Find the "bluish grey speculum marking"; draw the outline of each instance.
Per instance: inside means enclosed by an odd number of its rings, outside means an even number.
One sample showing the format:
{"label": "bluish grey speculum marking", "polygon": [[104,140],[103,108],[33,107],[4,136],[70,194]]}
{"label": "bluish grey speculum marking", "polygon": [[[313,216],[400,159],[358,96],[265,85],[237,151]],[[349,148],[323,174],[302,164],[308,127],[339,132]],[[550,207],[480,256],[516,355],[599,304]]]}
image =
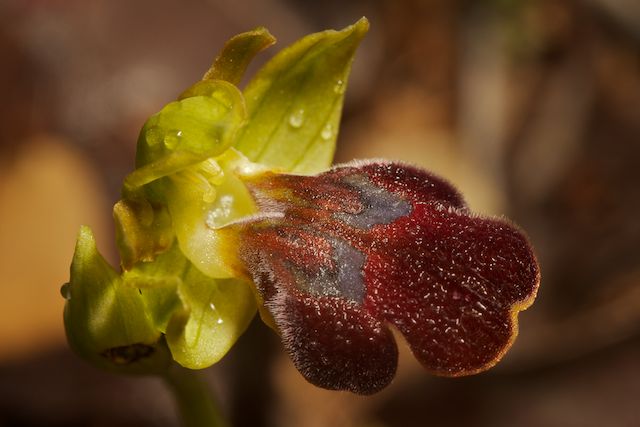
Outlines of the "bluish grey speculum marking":
{"label": "bluish grey speculum marking", "polygon": [[375,185],[364,175],[360,174],[352,174],[343,177],[341,181],[348,185],[356,191],[363,206],[362,210],[355,214],[344,212],[337,212],[333,214],[335,218],[351,226],[366,230],[370,230],[373,226],[381,224],[389,224],[401,217],[411,214],[411,204],[397,195],[393,194],[385,189]]}

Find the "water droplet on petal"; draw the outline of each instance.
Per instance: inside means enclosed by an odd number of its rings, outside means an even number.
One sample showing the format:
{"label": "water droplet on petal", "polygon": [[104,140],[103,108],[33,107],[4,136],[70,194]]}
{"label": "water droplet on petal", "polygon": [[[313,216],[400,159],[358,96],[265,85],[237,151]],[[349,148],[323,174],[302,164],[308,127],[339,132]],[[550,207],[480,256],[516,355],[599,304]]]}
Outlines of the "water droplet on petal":
{"label": "water droplet on petal", "polygon": [[167,133],[164,137],[164,143],[166,147],[167,148],[171,150],[176,148],[180,142],[180,141],[182,137],[182,131],[180,130],[172,130],[167,132]]}
{"label": "water droplet on petal", "polygon": [[209,304],[209,306],[212,310],[216,310],[215,304],[212,302]]}
{"label": "water droplet on petal", "polygon": [[147,130],[145,134],[145,138],[149,146],[157,145],[159,143],[163,141],[164,137],[164,132],[159,127],[153,126]]}
{"label": "water droplet on petal", "polygon": [[61,286],[60,291],[61,294],[64,299],[69,300],[71,299],[71,284],[69,283],[65,283]]}
{"label": "water droplet on petal", "polygon": [[321,132],[321,138],[326,141],[330,140],[333,135],[333,128],[332,124],[328,123],[324,127]]}
{"label": "water droplet on petal", "polygon": [[304,121],[304,109],[300,109],[295,112],[289,117],[289,124],[294,128],[299,128],[303,125]]}
{"label": "water droplet on petal", "polygon": [[219,325],[224,323],[224,320],[222,318],[218,318],[217,320],[217,324],[219,324]]}
{"label": "water droplet on petal", "polygon": [[344,82],[342,79],[338,79],[335,84],[333,89],[336,94],[343,94],[345,91],[345,87]]}

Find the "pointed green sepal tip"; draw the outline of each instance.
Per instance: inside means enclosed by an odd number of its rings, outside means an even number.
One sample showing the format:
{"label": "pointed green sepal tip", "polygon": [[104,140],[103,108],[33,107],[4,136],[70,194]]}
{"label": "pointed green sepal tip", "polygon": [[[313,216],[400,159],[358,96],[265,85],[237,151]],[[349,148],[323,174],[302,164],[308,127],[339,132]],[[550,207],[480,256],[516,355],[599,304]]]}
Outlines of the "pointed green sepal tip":
{"label": "pointed green sepal tip", "polygon": [[315,173],[328,167],[332,162],[347,82],[355,52],[369,27],[368,19],[362,18],[354,24],[340,31],[330,30],[308,35],[281,51],[257,72],[244,91],[249,116],[247,124],[239,133],[234,146],[251,160],[273,168],[301,173]]}
{"label": "pointed green sepal tip", "polygon": [[146,315],[142,298],[137,289],[124,285],[119,275],[104,259],[97,250],[93,234],[88,227],[82,227],[79,234],[71,267],[71,281],[63,286],[62,293],[66,300],[64,312],[64,320],[67,337],[70,346],[78,355],[96,366],[111,371],[135,374],[152,374],[164,372],[172,360],[159,331],[154,328],[150,318]]}
{"label": "pointed green sepal tip", "polygon": [[274,44],[276,40],[265,27],[259,27],[253,30],[236,35],[227,41],[223,49],[210,68],[203,77],[203,80],[224,80],[236,85],[240,82],[245,71],[251,61],[256,54]]}

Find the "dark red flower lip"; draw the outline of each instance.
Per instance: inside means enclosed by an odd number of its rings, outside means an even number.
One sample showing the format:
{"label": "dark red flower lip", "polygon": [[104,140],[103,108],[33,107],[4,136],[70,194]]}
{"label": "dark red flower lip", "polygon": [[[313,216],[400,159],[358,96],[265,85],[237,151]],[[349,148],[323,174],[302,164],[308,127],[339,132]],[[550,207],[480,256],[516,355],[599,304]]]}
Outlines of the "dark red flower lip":
{"label": "dark red flower lip", "polygon": [[[509,311],[511,330],[510,337],[501,350],[497,352],[494,358],[490,360],[484,365],[474,369],[452,373],[444,371],[432,370],[425,367],[426,371],[431,374],[437,376],[454,378],[475,375],[486,371],[497,365],[509,351],[515,342],[519,334],[519,314],[532,306],[536,299],[541,281],[541,271],[538,260],[534,248],[530,246],[531,254],[531,260],[535,266],[535,275],[532,282],[531,291],[524,299],[512,303]],[[518,232],[528,241],[530,241],[527,233],[519,226],[509,219],[503,216],[498,216],[484,217],[471,213],[472,216],[481,219],[498,221],[507,224]]]}
{"label": "dark red flower lip", "polygon": [[285,348],[300,371],[309,381],[324,388],[346,390],[362,394],[376,393],[392,381],[397,365],[397,347],[388,325],[398,328],[416,357],[429,372],[444,376],[470,375],[490,368],[500,360],[514,341],[518,328],[517,314],[533,304],[540,281],[540,272],[536,258],[526,236],[518,227],[502,219],[480,217],[470,212],[459,192],[445,180],[418,168],[397,162],[360,161],[336,167],[316,176],[281,175],[268,173],[249,180],[247,184],[261,212],[265,213],[236,225],[240,236],[240,258],[282,337]]}

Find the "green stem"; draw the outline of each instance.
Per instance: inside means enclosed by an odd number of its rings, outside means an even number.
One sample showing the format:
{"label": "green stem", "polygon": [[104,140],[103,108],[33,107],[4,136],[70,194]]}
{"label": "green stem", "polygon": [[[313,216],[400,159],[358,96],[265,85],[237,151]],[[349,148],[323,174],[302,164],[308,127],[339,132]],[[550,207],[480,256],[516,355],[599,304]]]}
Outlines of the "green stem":
{"label": "green stem", "polygon": [[164,377],[165,381],[171,390],[178,406],[178,411],[184,427],[230,427],[223,418],[215,401],[214,397],[206,383],[202,379],[197,371],[187,369],[177,365],[172,365],[167,371]]}

